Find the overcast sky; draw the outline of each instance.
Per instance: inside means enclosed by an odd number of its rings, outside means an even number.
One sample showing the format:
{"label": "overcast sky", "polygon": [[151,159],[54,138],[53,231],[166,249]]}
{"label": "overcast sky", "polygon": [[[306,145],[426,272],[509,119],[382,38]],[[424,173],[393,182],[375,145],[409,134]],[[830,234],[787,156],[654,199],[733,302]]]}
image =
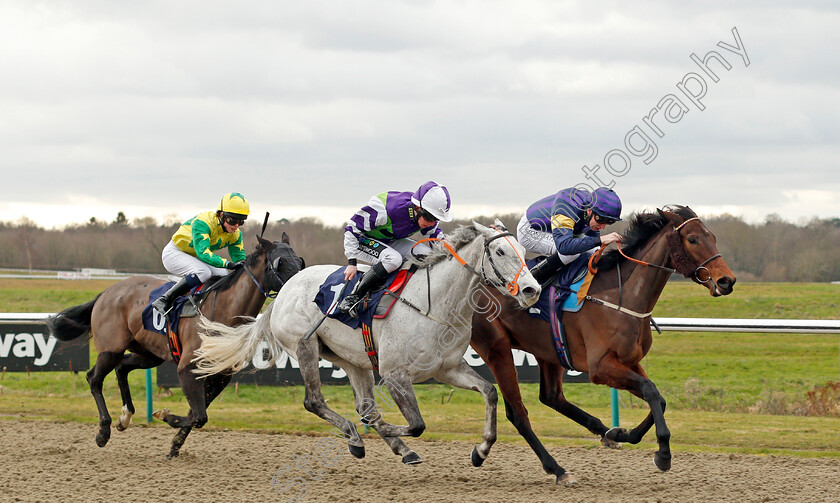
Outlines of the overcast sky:
{"label": "overcast sky", "polygon": [[[0,1],[0,149],[0,220],[15,221],[24,215],[45,227],[117,216],[184,219],[214,207],[223,193],[237,190],[249,198],[254,215],[270,211],[273,219],[316,215],[332,225],[344,221],[373,194],[387,190],[412,190],[430,178],[450,187],[455,216],[522,211],[534,200],[568,186],[587,183],[583,165],[622,196],[625,214],[670,203],[687,204],[702,214],[728,212],[756,222],[773,212],[790,221],[840,216],[840,55],[840,12],[833,1],[722,2],[402,1],[127,2],[101,1],[46,2]],[[730,68],[712,56],[707,65],[717,82],[690,58],[693,53],[702,60],[714,50]]]}

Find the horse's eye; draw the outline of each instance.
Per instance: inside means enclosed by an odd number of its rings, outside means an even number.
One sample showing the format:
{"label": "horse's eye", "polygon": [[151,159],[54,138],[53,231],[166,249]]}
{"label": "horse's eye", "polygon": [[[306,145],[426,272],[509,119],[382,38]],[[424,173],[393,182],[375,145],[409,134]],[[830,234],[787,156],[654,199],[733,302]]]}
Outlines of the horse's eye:
{"label": "horse's eye", "polygon": [[697,239],[693,237],[689,237],[688,240],[689,243],[693,245],[697,244]]}
{"label": "horse's eye", "polygon": [[497,249],[496,254],[501,257],[504,256],[505,256],[505,254],[504,250],[500,249]]}

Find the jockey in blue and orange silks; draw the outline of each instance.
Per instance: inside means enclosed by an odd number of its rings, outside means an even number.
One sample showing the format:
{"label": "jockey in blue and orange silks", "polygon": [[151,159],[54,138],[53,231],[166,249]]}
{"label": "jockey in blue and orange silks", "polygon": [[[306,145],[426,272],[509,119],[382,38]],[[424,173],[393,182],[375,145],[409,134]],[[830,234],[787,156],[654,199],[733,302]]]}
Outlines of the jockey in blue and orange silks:
{"label": "jockey in blue and orange silks", "polygon": [[599,234],[606,226],[620,220],[622,206],[620,198],[613,190],[601,187],[591,193],[583,189],[567,188],[538,200],[529,207],[519,223],[517,230],[518,241],[529,251],[547,257],[530,271],[542,285],[554,277],[564,265],[571,263],[582,253],[594,250],[603,245],[621,241],[622,236],[615,232],[604,235]]}
{"label": "jockey in blue and orange silks", "polygon": [[373,265],[360,279],[352,292],[339,304],[338,309],[353,316],[357,316],[357,304],[372,290],[382,285],[390,272],[397,270],[410,255],[425,255],[432,249],[424,243],[417,245],[415,241],[407,238],[419,231],[424,238],[444,239],[444,234],[438,225],[439,221],[448,222],[452,220],[450,212],[451,201],[447,188],[430,180],[413,192],[383,192],[372,197],[369,202],[352,216],[344,233],[344,247],[348,262],[344,279],[349,280],[356,276],[358,259]]}
{"label": "jockey in blue and orange silks", "polygon": [[[233,192],[223,196],[215,212],[211,211],[200,213],[182,224],[162,251],[162,261],[166,271],[183,277],[160,297],[152,303],[153,308],[164,314],[168,311],[174,299],[208,280],[212,276],[225,276],[239,263],[246,259],[240,228],[245,222],[249,214],[249,203],[241,193]],[[227,248],[231,261],[212,252],[222,248]]]}

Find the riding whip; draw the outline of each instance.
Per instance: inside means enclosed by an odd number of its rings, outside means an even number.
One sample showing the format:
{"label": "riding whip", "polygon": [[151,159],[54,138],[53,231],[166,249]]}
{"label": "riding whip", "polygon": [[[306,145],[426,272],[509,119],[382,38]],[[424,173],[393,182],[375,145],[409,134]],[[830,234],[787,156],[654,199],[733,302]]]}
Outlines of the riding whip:
{"label": "riding whip", "polygon": [[266,212],[265,217],[260,234],[259,236],[262,237],[266,229],[269,217],[269,212]]}

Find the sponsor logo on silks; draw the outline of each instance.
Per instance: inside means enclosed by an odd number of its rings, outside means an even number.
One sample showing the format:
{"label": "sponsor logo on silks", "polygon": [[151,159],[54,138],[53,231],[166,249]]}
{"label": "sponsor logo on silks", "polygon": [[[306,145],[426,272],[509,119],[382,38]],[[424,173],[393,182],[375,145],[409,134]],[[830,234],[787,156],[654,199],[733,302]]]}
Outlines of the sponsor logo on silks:
{"label": "sponsor logo on silks", "polygon": [[409,214],[409,218],[412,220],[416,219],[415,218],[415,213],[413,205],[408,208]]}
{"label": "sponsor logo on silks", "polygon": [[377,248],[380,244],[379,242],[371,238],[363,238],[361,241],[363,245],[373,248]]}

